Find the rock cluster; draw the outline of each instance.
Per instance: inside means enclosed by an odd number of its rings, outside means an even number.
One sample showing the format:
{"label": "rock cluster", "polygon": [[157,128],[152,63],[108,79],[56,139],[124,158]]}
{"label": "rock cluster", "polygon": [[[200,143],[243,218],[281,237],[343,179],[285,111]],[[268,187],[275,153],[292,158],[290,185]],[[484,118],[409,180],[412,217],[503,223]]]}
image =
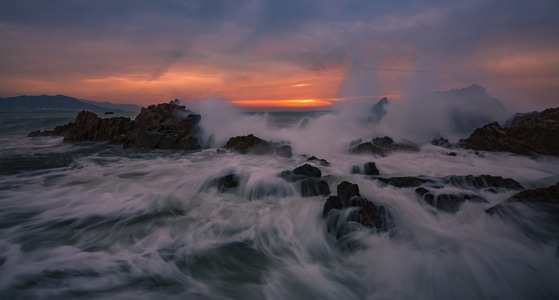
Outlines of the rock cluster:
{"label": "rock cluster", "polygon": [[497,121],[476,129],[467,139],[461,141],[465,148],[476,150],[509,152],[521,154],[530,154],[559,155],[559,108],[551,108],[538,113],[533,113],[525,115],[517,115],[513,120],[509,122],[510,127],[501,127]]}
{"label": "rock cluster", "polygon": [[196,136],[201,117],[189,111],[173,102],[166,104],[153,105],[142,109],[137,117],[133,120],[123,117],[101,118],[92,112],[83,111],[78,114],[74,122],[59,126],[52,131],[34,131],[27,136],[35,136],[58,135],[64,136],[64,141],[107,141],[124,145],[124,147],[132,147],[146,149],[173,149],[194,150],[202,148]]}

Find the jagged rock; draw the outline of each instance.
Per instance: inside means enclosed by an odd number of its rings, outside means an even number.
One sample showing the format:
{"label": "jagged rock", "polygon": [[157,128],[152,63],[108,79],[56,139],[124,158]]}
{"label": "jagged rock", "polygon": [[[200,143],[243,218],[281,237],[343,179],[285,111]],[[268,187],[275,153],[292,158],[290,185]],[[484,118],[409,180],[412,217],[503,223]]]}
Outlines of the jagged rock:
{"label": "jagged rock", "polygon": [[352,166],[351,173],[354,174],[374,175],[379,175],[380,173],[374,162],[368,162],[361,166],[356,165]]}
{"label": "jagged rock", "polygon": [[52,135],[63,135],[65,141],[108,141],[122,144],[126,147],[132,147],[148,149],[172,149],[195,150],[201,148],[196,136],[197,126],[202,117],[186,110],[184,106],[179,106],[173,103],[153,105],[142,109],[134,121],[123,117],[101,118],[92,112],[82,111],[77,116],[75,122],[58,126],[53,130]]}
{"label": "jagged rock", "polygon": [[371,154],[375,155],[386,156],[391,153],[396,151],[411,152],[416,152],[420,150],[416,145],[409,143],[410,144],[399,143],[395,143],[392,138],[386,136],[381,138],[374,138],[371,142],[367,142],[359,144],[351,149],[350,152],[356,154]]}
{"label": "jagged rock", "polygon": [[272,154],[273,150],[270,143],[251,134],[247,136],[239,136],[231,138],[223,148],[234,150],[242,154]]}
{"label": "jagged rock", "polygon": [[462,205],[466,201],[470,202],[481,203],[488,203],[488,201],[482,197],[474,194],[448,194],[444,193],[435,195],[434,193],[423,187],[418,187],[415,191],[426,203],[442,211],[453,213],[458,211]]}
{"label": "jagged rock", "polygon": [[431,144],[437,146],[445,147],[446,148],[451,148],[452,146],[448,139],[441,137],[436,137],[432,139]]}
{"label": "jagged rock", "polygon": [[[369,228],[375,228],[378,232],[383,232],[389,229],[390,217],[389,213],[383,206],[377,205],[360,195],[358,185],[343,180],[337,187],[338,196],[330,196],[326,201],[323,208],[323,216],[327,221],[328,231],[336,234],[337,238],[340,238],[348,232],[349,228],[346,223],[349,221],[355,222]],[[340,210],[352,209],[344,220],[340,219]]]}
{"label": "jagged rock", "polygon": [[[554,185],[546,188],[539,188],[535,189],[525,190],[516,194],[502,203],[496,205],[486,210],[487,213],[491,214],[491,215],[501,211],[504,206],[511,203],[518,203],[529,204],[541,207],[547,207],[548,212],[554,212],[559,217],[559,182]],[[557,220],[559,224],[559,218]]]}
{"label": "jagged rock", "polygon": [[534,153],[548,155],[559,155],[559,123],[559,108],[551,108],[538,113],[533,113],[523,116],[518,116],[510,122],[510,127],[501,127],[498,123],[494,122],[477,129],[466,139],[460,142],[466,148],[475,150],[494,151],[502,151],[523,154],[530,154]]}
{"label": "jagged rock", "polygon": [[122,136],[127,134],[133,128],[134,124],[129,118],[119,117],[104,119],[98,117],[95,113],[87,111],[82,111],[77,115],[75,122],[71,125],[69,129],[65,134],[64,141],[110,141],[119,142],[122,140]]}

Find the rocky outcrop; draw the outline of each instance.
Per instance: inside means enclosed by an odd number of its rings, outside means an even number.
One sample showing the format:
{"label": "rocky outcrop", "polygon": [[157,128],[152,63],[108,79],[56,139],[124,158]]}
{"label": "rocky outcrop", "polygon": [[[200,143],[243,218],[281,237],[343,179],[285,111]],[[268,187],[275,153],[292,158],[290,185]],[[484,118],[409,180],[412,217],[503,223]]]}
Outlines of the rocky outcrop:
{"label": "rocky outcrop", "polygon": [[328,231],[335,234],[338,239],[352,230],[349,222],[354,222],[362,225],[368,228],[374,229],[379,232],[385,232],[391,228],[391,217],[387,210],[381,205],[377,205],[360,195],[359,186],[344,180],[337,187],[337,196],[329,196],[324,204],[322,216],[327,220]]}
{"label": "rocky outcrop", "polygon": [[462,189],[475,190],[486,189],[491,192],[498,192],[501,190],[524,190],[521,184],[511,178],[504,178],[500,176],[482,175],[477,176],[469,175],[464,176],[452,175],[451,176],[439,177],[417,176],[391,177],[389,178],[375,177],[375,179],[385,184],[401,188],[407,188],[425,186],[436,188],[440,188],[445,185],[451,185]]}
{"label": "rocky outcrop", "polygon": [[225,149],[232,150],[238,152],[242,154],[253,154],[260,155],[275,154],[282,157],[292,157],[292,151],[291,146],[287,145],[278,145],[271,143],[253,135],[252,133],[247,136],[239,136],[230,138],[224,147]]}
{"label": "rocky outcrop", "polygon": [[477,129],[466,139],[460,142],[466,148],[476,150],[509,152],[521,154],[530,154],[559,155],[559,108],[551,108],[538,113],[533,113],[525,115],[517,115],[513,120],[509,122],[510,127],[502,127],[496,122],[491,123]]}
{"label": "rocky outcrop", "polygon": [[507,200],[484,211],[491,216],[501,218],[505,221],[510,222],[516,226],[532,239],[545,242],[553,241],[555,243],[559,242],[559,181],[555,185],[544,188],[539,188],[526,190],[516,194]]}
{"label": "rocky outcrop", "polygon": [[350,152],[356,154],[371,154],[381,156],[386,156],[393,152],[401,151],[406,152],[416,152],[420,149],[415,145],[411,143],[398,143],[394,142],[392,138],[386,136],[381,138],[375,138],[370,142],[361,143],[354,147],[350,149]]}
{"label": "rocky outcrop", "polygon": [[126,139],[126,134],[133,129],[134,123],[128,118],[120,117],[104,119],[98,117],[95,113],[87,111],[83,111],[78,114],[74,123],[70,126],[68,131],[65,134],[64,141],[103,141],[122,142]]}
{"label": "rocky outcrop", "polygon": [[313,166],[309,164],[305,164],[298,167],[291,171],[284,171],[279,174],[280,177],[289,182],[295,182],[299,184],[299,189],[302,196],[305,197],[320,196],[318,195],[326,196],[330,194],[329,184],[324,180],[319,179],[322,177],[322,173],[319,168]]}
{"label": "rocky outcrop", "polygon": [[[196,136],[201,116],[186,110],[184,106],[180,106],[172,101],[171,103],[154,105],[142,109],[134,121],[123,117],[101,118],[92,112],[83,111],[78,114],[74,122],[56,127],[49,135],[63,135],[65,141],[107,141],[124,145],[124,147],[132,147],[146,149],[172,149],[195,150],[201,148],[200,144]],[[31,137],[40,134],[47,135],[40,132],[32,132]]]}

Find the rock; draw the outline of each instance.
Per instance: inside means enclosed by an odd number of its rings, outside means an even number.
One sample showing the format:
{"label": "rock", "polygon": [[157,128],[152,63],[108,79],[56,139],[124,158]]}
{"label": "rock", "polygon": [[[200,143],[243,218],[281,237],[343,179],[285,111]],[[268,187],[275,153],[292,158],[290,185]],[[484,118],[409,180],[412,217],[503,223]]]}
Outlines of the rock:
{"label": "rock", "polygon": [[357,165],[352,166],[351,173],[354,174],[374,175],[379,175],[380,173],[374,162],[366,162],[362,167]]}
{"label": "rock", "polygon": [[329,186],[327,182],[323,180],[318,180],[321,178],[322,174],[319,168],[312,166],[309,164],[305,164],[296,168],[292,171],[284,171],[279,174],[279,178],[280,177],[287,181],[291,182],[295,182],[299,181],[299,187],[302,197],[308,197],[321,195],[325,196],[330,194]]}
{"label": "rock", "polygon": [[270,143],[257,137],[252,134],[247,135],[249,136],[239,136],[231,138],[223,148],[234,150],[242,154],[256,154],[260,155],[265,154],[272,154],[273,150]]}
{"label": "rock", "polygon": [[379,123],[386,114],[387,114],[386,107],[389,103],[388,99],[386,97],[382,97],[376,104],[371,107],[372,116],[368,120],[372,123]]}
{"label": "rock", "polygon": [[381,138],[375,138],[370,142],[361,143],[354,147],[350,149],[350,152],[356,154],[370,154],[382,156],[386,156],[391,153],[396,151],[411,152],[416,152],[420,150],[416,145],[412,144],[396,143],[389,137],[386,136]]}
{"label": "rock", "polygon": [[281,157],[290,158],[292,157],[292,147],[289,145],[283,145],[277,148],[274,148],[274,153],[279,156]]}
{"label": "rock", "polygon": [[347,181],[344,181],[337,185],[337,193],[339,198],[346,207],[348,204],[349,199],[353,197],[360,197],[359,188],[357,184],[354,184]]}
{"label": "rock", "polygon": [[444,193],[436,195],[430,191],[423,187],[418,187],[415,191],[426,203],[442,211],[453,213],[457,212],[463,204],[467,201],[477,203],[488,203],[488,201],[482,197],[472,194],[446,194]]}
{"label": "rock", "polygon": [[134,123],[129,118],[119,117],[104,119],[98,117],[95,113],[87,111],[83,111],[78,114],[74,123],[73,123],[65,134],[64,141],[110,141],[119,142],[122,140],[122,136],[126,134],[133,129]]}
{"label": "rock", "polygon": [[26,136],[29,137],[38,137],[55,136],[54,131],[50,131],[46,130],[44,131],[38,130],[36,130],[31,132]]}
{"label": "rock", "polygon": [[237,188],[239,184],[240,178],[238,175],[234,174],[228,174],[226,175],[221,177],[217,179],[217,183],[216,181],[218,191],[223,192],[228,192],[233,190]]}
{"label": "rock", "polygon": [[329,212],[334,209],[342,209],[344,205],[343,204],[343,203],[338,196],[332,196],[328,197],[324,205],[323,210],[323,218],[325,218],[327,217]]}
{"label": "rock", "polygon": [[431,144],[437,146],[448,148],[451,148],[452,146],[452,144],[445,138],[441,137],[437,137],[432,139]]}
{"label": "rock", "polygon": [[295,175],[311,177],[316,178],[320,178],[322,175],[321,171],[319,168],[312,166],[308,164],[304,164],[304,165],[298,167],[293,170],[293,172]]}
{"label": "rock", "polygon": [[498,123],[494,122],[477,129],[466,139],[460,142],[466,148],[475,150],[494,151],[502,151],[523,154],[530,154],[559,155],[559,114],[559,108],[551,108],[538,113],[533,113],[523,116],[516,116],[510,123],[510,127],[501,127]]}
{"label": "rock", "polygon": [[318,158],[314,156],[312,156],[308,158],[307,161],[316,162],[320,165],[323,166],[330,166],[330,164],[327,160]]}
{"label": "rock", "polygon": [[323,180],[319,180],[310,178],[306,179],[303,179],[300,184],[300,188],[301,194],[303,197],[322,196],[326,196],[330,194],[330,191],[329,186],[327,182]]}
{"label": "rock", "polygon": [[405,177],[376,178],[377,179],[382,182],[386,184],[401,188],[418,187],[424,184],[429,183],[435,183],[434,179],[423,178],[408,176],[403,176]]}
{"label": "rock", "polygon": [[63,135],[65,141],[107,141],[121,144],[125,147],[131,147],[147,149],[172,149],[195,150],[201,148],[196,135],[201,117],[186,110],[184,106],[180,106],[173,104],[159,104],[143,108],[134,121],[123,117],[99,118],[94,112],[82,111],[77,116],[75,122],[59,126],[54,129],[52,135]]}
{"label": "rock", "polygon": [[473,189],[479,189],[488,188],[495,192],[499,189],[514,190],[523,190],[522,185],[513,179],[509,178],[504,178],[500,176],[483,175],[475,176],[471,175],[463,176],[459,176],[454,175],[443,178],[446,183],[451,184],[457,187]]}
{"label": "rock", "polygon": [[[325,202],[322,215],[327,221],[328,231],[335,233],[338,239],[342,237],[349,232],[351,227],[347,222],[356,222],[368,228],[373,228],[380,232],[388,231],[391,217],[388,212],[383,206],[377,205],[363,197],[359,193],[359,185],[347,181],[343,181],[337,187],[338,196],[330,196]],[[344,220],[339,218],[343,215],[340,210],[351,209]]]}
{"label": "rock", "polygon": [[520,192],[505,201],[484,211],[491,216],[499,217],[516,225],[529,237],[538,241],[552,241],[557,242],[559,239],[559,181],[555,185],[545,188],[537,188]]}

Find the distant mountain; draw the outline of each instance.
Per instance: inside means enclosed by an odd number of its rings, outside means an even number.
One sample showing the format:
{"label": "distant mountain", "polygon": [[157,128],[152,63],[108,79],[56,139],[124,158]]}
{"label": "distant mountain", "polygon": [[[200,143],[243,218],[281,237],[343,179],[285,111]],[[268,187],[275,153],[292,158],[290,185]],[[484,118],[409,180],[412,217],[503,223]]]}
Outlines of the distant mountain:
{"label": "distant mountain", "polygon": [[107,102],[102,103],[86,100],[79,100],[72,97],[62,95],[48,96],[50,95],[30,96],[25,95],[23,96],[5,98],[0,98],[0,111],[39,112],[78,112],[82,110],[86,110],[98,113],[112,112],[114,113],[137,112],[141,109],[135,105],[126,105],[114,104]]}

